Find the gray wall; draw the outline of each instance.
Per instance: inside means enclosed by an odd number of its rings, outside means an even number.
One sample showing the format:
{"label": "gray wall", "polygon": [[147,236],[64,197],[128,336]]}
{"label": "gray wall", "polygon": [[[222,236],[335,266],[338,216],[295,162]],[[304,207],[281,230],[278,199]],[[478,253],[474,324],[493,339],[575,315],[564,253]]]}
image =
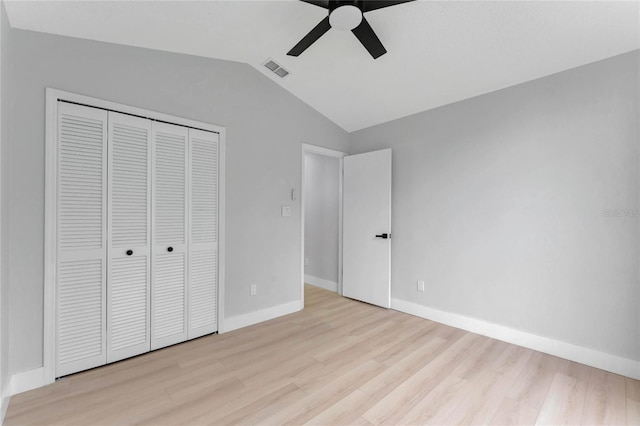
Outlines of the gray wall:
{"label": "gray wall", "polygon": [[[13,66],[16,77],[13,82],[11,138],[9,148],[9,173],[8,211],[11,228],[3,236],[11,246],[10,263],[11,320],[9,366],[14,373],[42,366],[43,300],[43,266],[45,87],[51,87],[201,121],[225,126],[227,131],[226,261],[226,317],[233,316],[300,300],[300,201],[290,201],[291,188],[301,189],[301,141],[345,151],[349,134],[248,65],[12,29]],[[280,217],[280,207],[284,204],[292,205],[292,217]],[[258,284],[258,295],[250,297],[250,284]]]}
{"label": "gray wall", "polygon": [[[637,51],[353,133],[350,138],[350,153],[393,147],[393,194],[392,297],[467,316],[640,361],[639,218],[639,55]],[[625,210],[622,217],[607,217],[606,210]],[[416,292],[417,279],[425,280],[426,292]]]}
{"label": "gray wall", "polygon": [[306,153],[305,158],[305,258],[309,259],[309,263],[305,268],[305,274],[333,282],[338,283],[339,215],[339,187],[340,159],[312,153]]}
{"label": "gray wall", "polygon": [[9,336],[9,286],[8,239],[4,237],[8,234],[8,172],[8,159],[7,151],[9,139],[10,117],[9,98],[11,86],[9,83],[12,59],[10,55],[10,39],[11,33],[4,4],[0,0],[0,128],[0,264],[0,391],[4,390],[8,384]]}

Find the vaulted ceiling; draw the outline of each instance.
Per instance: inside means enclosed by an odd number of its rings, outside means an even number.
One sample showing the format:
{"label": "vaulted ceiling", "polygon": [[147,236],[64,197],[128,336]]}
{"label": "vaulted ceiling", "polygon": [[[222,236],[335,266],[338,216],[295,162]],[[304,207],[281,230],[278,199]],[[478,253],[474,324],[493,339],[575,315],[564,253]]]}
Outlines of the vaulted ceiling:
{"label": "vaulted ceiling", "polygon": [[[326,10],[300,1],[235,1],[6,1],[6,8],[12,27],[16,28],[248,63],[349,132],[534,79],[640,48],[640,3],[636,1],[567,1],[417,1],[369,12],[365,16],[389,52],[375,61],[351,33],[332,29],[297,58],[285,55],[305,34],[326,16]],[[270,72],[262,64],[271,57],[292,73],[283,79]]]}

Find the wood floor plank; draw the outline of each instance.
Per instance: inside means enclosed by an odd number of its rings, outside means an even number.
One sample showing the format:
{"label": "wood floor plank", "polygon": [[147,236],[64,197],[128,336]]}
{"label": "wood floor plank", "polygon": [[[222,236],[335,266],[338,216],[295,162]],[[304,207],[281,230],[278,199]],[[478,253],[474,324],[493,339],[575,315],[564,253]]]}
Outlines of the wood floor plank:
{"label": "wood floor plank", "polygon": [[534,352],[528,361],[527,366],[521,373],[514,383],[508,394],[509,397],[519,403],[539,411],[548,393],[550,387],[561,361],[559,358],[554,357],[538,352]]}
{"label": "wood floor plank", "polygon": [[613,374],[402,313],[354,301],[322,289],[305,286],[306,307],[303,311],[221,335],[212,335],[64,378],[51,385],[11,397],[5,420],[5,425],[193,425],[302,425],[461,424],[640,424],[640,382]]}
{"label": "wood floor plank", "polygon": [[441,381],[422,398],[414,403],[412,408],[404,407],[405,414],[398,419],[391,417],[385,418],[380,424],[390,425],[394,424],[411,425],[418,425],[429,424],[440,425],[445,424],[447,419],[456,411],[457,407],[461,402],[457,395],[466,393],[470,386],[470,384],[460,377],[453,375],[448,375]]}
{"label": "wood floor plank", "polygon": [[614,425],[625,424],[626,420],[626,385],[624,377],[611,373],[595,369],[591,369],[590,373],[585,406],[581,422],[583,424],[607,424]]}
{"label": "wood floor plank", "polygon": [[426,364],[445,350],[447,342],[443,339],[439,338],[435,338],[430,341],[417,348],[411,353],[399,360],[393,365],[385,370],[368,382],[363,385],[360,389],[376,401],[381,399],[396,388],[403,383]]}
{"label": "wood floor plank", "polygon": [[536,422],[537,425],[575,425],[580,424],[585,406],[586,395],[587,391],[587,382],[583,380],[560,373],[556,373],[548,392]]}
{"label": "wood floor plank", "polygon": [[640,402],[632,399],[627,399],[626,404],[627,402],[627,414],[626,425],[640,425]]}
{"label": "wood floor plank", "polygon": [[538,416],[538,410],[532,408],[526,405],[513,400],[507,397],[503,401],[489,423],[495,425],[512,426],[530,425],[534,424]]}
{"label": "wood floor plank", "polygon": [[97,407],[90,411],[76,410],[73,414],[62,419],[58,419],[60,424],[71,424],[86,425],[90,424],[113,425],[136,424],[146,417],[150,411],[155,411],[171,403],[170,399],[162,389],[154,389],[131,396],[106,399]]}
{"label": "wood floor plank", "polygon": [[640,402],[640,380],[636,380],[629,378],[625,378],[626,388],[626,394],[627,398]]}
{"label": "wood floor plank", "polygon": [[[413,406],[416,402],[421,400],[449,376],[450,372],[462,362],[468,353],[468,349],[480,338],[473,334],[466,334],[434,359],[413,375],[365,413],[363,417],[375,425],[397,423],[406,413],[407,407]],[[450,380],[457,383],[457,378]]]}
{"label": "wood floor plank", "polygon": [[345,397],[305,423],[307,425],[321,426],[328,425],[351,425],[358,419],[365,410],[370,397],[360,390],[357,389]]}
{"label": "wood floor plank", "polygon": [[372,426],[372,423],[362,417],[360,417],[354,421],[350,426]]}
{"label": "wood floor plank", "polygon": [[268,418],[264,419],[265,423],[277,425],[284,424],[288,424],[297,425],[305,423],[339,401],[344,397],[355,390],[362,384],[377,374],[380,369],[381,364],[374,361],[368,361],[364,363],[340,376],[339,378],[310,394],[305,398],[293,404],[275,415]]}
{"label": "wood floor plank", "polygon": [[249,389],[245,388],[240,398],[236,398],[220,405],[215,405],[209,404],[210,409],[203,413],[193,419],[193,424],[235,424],[235,419],[244,417],[252,412],[262,410],[282,400],[286,400],[290,401],[295,400],[297,395],[301,395],[298,387],[284,379],[268,387]]}
{"label": "wood floor plank", "polygon": [[[215,424],[232,425],[237,424],[249,425],[258,424],[264,419],[274,416],[296,402],[301,400],[308,395],[293,384],[289,383],[257,400],[247,404],[242,407],[223,417],[212,422]],[[210,424],[213,419],[209,418]]]}
{"label": "wood floor plank", "polygon": [[196,424],[198,419],[203,424],[201,420],[213,415],[218,407],[223,407],[233,403],[248,394],[248,389],[240,382],[236,380],[229,380],[221,383],[215,387],[205,388],[199,393],[192,395],[191,398],[174,401],[158,410],[149,411],[147,415],[140,423],[152,425],[155,424],[163,425]]}
{"label": "wood floor plank", "polygon": [[375,357],[375,360],[389,366],[396,365],[399,360],[414,352],[417,349],[433,341],[445,342],[445,340],[432,334],[437,329],[437,324],[432,322],[428,322],[421,326],[413,327],[398,330],[396,326],[397,333],[394,333],[398,339],[387,346],[388,347]]}
{"label": "wood floor plank", "polygon": [[[471,383],[467,392],[457,398],[461,401],[457,406],[455,411],[446,419],[445,424],[488,424],[503,403],[505,397],[520,373],[525,368],[528,357],[526,352],[516,350],[512,347],[496,344],[501,352],[496,361],[489,359],[485,359],[484,367],[479,369],[480,373],[474,374],[472,379],[465,379]],[[505,363],[511,367],[501,373],[496,373],[493,365]]]}

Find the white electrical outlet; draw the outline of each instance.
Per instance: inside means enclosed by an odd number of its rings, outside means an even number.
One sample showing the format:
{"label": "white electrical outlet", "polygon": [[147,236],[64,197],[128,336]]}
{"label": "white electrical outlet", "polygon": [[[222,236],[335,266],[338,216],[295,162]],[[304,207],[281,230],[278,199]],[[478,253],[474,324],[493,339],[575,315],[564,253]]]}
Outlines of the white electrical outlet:
{"label": "white electrical outlet", "polygon": [[253,296],[257,295],[257,286],[256,284],[252,284],[250,287],[250,294]]}
{"label": "white electrical outlet", "polygon": [[421,292],[424,292],[425,290],[425,284],[423,280],[418,280],[417,283],[417,290]]}
{"label": "white electrical outlet", "polygon": [[281,216],[284,217],[290,217],[291,215],[291,206],[287,205],[282,205],[281,208]]}

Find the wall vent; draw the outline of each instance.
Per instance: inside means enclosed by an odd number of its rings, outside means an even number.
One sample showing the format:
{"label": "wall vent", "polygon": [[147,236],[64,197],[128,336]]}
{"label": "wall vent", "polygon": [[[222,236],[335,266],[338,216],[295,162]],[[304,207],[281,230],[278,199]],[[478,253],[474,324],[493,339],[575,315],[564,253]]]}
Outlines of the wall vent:
{"label": "wall vent", "polygon": [[290,74],[289,72],[272,59],[268,59],[263,65],[272,72],[279,76],[281,78],[283,78]]}

